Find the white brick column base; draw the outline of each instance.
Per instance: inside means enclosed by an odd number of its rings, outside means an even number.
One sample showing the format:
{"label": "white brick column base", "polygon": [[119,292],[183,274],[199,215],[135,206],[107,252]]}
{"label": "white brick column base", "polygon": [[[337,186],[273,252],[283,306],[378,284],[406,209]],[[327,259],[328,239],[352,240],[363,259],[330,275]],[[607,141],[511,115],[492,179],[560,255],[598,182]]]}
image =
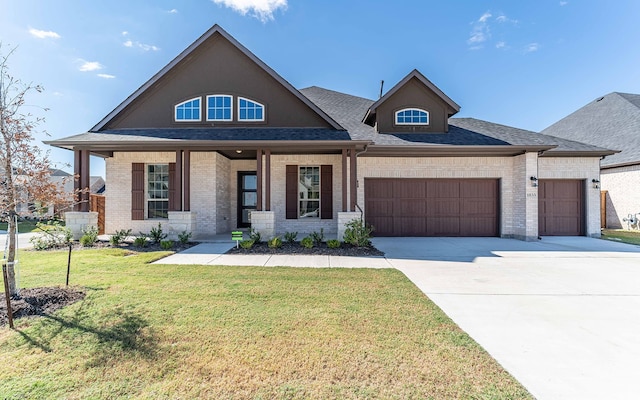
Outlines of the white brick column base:
{"label": "white brick column base", "polygon": [[78,240],[84,235],[83,231],[88,227],[95,227],[97,230],[98,220],[98,212],[71,212],[69,211],[65,213],[65,223],[66,227],[70,229],[73,235],[73,240]]}
{"label": "white brick column base", "polygon": [[194,236],[196,235],[197,221],[197,213],[193,211],[168,211],[168,228],[167,232],[169,236],[167,237],[174,240],[178,238],[178,234],[179,234],[185,231],[189,233],[190,231]]}
{"label": "white brick column base", "polygon": [[361,212],[338,212],[337,223],[338,224],[337,229],[337,240],[344,241],[344,235],[346,228],[346,224],[355,219],[361,219]]}
{"label": "white brick column base", "polygon": [[260,234],[263,241],[265,241],[275,237],[276,233],[275,224],[275,211],[251,211],[250,214],[251,224],[251,228]]}

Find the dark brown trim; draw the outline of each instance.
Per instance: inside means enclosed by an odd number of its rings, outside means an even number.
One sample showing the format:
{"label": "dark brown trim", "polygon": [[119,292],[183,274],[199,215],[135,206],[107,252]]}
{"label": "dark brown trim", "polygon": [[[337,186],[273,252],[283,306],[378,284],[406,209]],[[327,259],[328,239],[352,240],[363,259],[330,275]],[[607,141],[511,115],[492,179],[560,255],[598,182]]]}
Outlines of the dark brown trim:
{"label": "dark brown trim", "polygon": [[80,211],[80,203],[81,197],[80,193],[81,187],[80,177],[81,173],[81,150],[74,150],[74,198],[73,211]]}
{"label": "dark brown trim", "polygon": [[350,150],[350,204],[349,211],[353,212],[356,208],[357,198],[357,160],[355,147]]}
{"label": "dark brown trim", "polygon": [[286,198],[285,202],[286,212],[286,219],[298,219],[298,165],[286,165],[286,186],[285,190]]}
{"label": "dark brown trim", "polygon": [[265,211],[271,211],[271,152],[268,148],[264,151],[265,157]]}
{"label": "dark brown trim", "polygon": [[348,150],[346,149],[342,149],[342,180],[341,184],[342,190],[342,212],[348,212],[348,202],[347,198],[348,194],[347,192],[348,184],[347,158]]}
{"label": "dark brown trim", "polygon": [[131,220],[144,220],[144,199],[145,171],[145,163],[132,163],[132,189],[131,212]]}
{"label": "dark brown trim", "polygon": [[184,150],[183,163],[184,163],[183,170],[183,211],[190,211],[190,169],[191,171],[190,164],[190,156],[191,152],[188,150]]}
{"label": "dark brown trim", "polygon": [[320,165],[320,219],[332,219],[333,217],[333,170],[332,165]]}
{"label": "dark brown trim", "polygon": [[176,208],[172,211],[182,211],[183,209],[182,204],[183,182],[183,154],[182,150],[176,150],[175,175],[175,202],[174,207]]}
{"label": "dark brown trim", "polygon": [[257,154],[256,158],[257,166],[256,172],[257,176],[257,204],[256,211],[262,211],[263,209],[262,207],[263,189],[262,187],[263,179],[262,153],[263,153],[262,149],[258,148],[257,150]]}
{"label": "dark brown trim", "polygon": [[180,211],[177,207],[179,193],[177,181],[177,173],[176,169],[177,163],[169,163],[168,166],[168,211]]}
{"label": "dark brown trim", "polygon": [[90,210],[89,198],[90,192],[90,154],[88,150],[81,150],[80,153],[81,162],[80,173],[80,183],[82,191],[80,198],[81,198],[80,211],[85,212],[89,212]]}

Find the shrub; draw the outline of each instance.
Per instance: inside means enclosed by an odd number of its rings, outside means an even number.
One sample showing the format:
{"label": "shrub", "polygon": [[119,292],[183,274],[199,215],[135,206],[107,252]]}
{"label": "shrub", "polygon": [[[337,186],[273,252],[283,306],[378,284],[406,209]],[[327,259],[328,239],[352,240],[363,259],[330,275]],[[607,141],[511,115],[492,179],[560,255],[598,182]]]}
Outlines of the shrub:
{"label": "shrub", "polygon": [[295,243],[297,239],[298,232],[285,232],[284,237],[285,241],[290,244]]}
{"label": "shrub", "polygon": [[353,219],[346,224],[346,229],[344,233],[344,242],[352,245],[358,247],[367,247],[371,246],[370,238],[373,231],[373,227],[364,223],[364,221],[360,219]]}
{"label": "shrub", "polygon": [[116,230],[116,232],[111,236],[109,240],[111,245],[113,246],[117,246],[123,243],[126,238],[131,235],[131,229],[127,229],[129,230]]}
{"label": "shrub", "polygon": [[140,236],[135,237],[134,242],[134,246],[139,248],[146,247],[147,243],[147,239],[146,235],[143,234]]}
{"label": "shrub", "polygon": [[30,241],[33,245],[35,250],[44,250],[67,246],[72,242],[73,235],[70,229],[60,224],[60,221],[55,221],[45,224],[40,222],[35,225],[41,230],[37,236],[33,236]]}
{"label": "shrub", "polygon": [[340,247],[341,246],[341,242],[339,240],[335,239],[329,239],[331,240],[327,240],[327,247],[331,249],[336,249]]}
{"label": "shrub", "polygon": [[281,238],[278,236],[276,236],[268,241],[268,247],[274,249],[276,249],[282,247],[283,243]]}
{"label": "shrub", "polygon": [[192,232],[183,231],[177,235],[180,243],[182,244],[186,244],[188,243],[192,236]]}
{"label": "shrub", "polygon": [[161,248],[164,250],[169,250],[173,248],[174,244],[175,243],[171,240],[162,240],[160,243]]}
{"label": "shrub", "polygon": [[79,241],[82,246],[85,247],[92,247],[95,243],[95,242],[91,236],[86,234],[82,236]]}
{"label": "shrub", "polygon": [[156,227],[152,227],[148,236],[153,243],[156,244],[160,243],[163,240],[168,236],[165,232],[164,234],[161,225],[161,223],[158,223],[157,229]]}
{"label": "shrub", "polygon": [[84,247],[90,247],[97,242],[98,230],[99,229],[95,226],[88,226],[90,227],[86,227],[82,230],[83,234],[83,235],[80,239],[80,244]]}
{"label": "shrub", "polygon": [[307,236],[308,237],[303,238],[300,243],[302,246],[308,249],[310,249],[314,247],[314,241],[311,237]]}
{"label": "shrub", "polygon": [[313,241],[315,245],[320,245],[324,240],[324,233],[323,228],[321,228],[319,233],[314,231],[309,236]]}
{"label": "shrub", "polygon": [[250,240],[251,240],[255,243],[260,243],[261,241],[261,236],[260,232],[256,231],[255,229],[251,228],[250,231],[250,235],[249,233]]}
{"label": "shrub", "polygon": [[250,239],[248,240],[244,240],[240,242],[240,247],[242,247],[244,249],[251,249],[255,243],[254,240]]}

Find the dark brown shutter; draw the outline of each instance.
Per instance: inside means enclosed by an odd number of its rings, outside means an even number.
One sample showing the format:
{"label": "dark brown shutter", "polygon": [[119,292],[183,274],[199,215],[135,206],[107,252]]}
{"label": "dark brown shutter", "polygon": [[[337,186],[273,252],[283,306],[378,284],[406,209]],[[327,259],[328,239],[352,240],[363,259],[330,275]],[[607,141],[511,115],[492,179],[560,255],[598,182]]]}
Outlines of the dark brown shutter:
{"label": "dark brown shutter", "polygon": [[176,196],[179,195],[176,190],[176,163],[169,163],[168,170],[169,174],[168,189],[168,211],[177,211],[177,204],[179,204],[179,201],[176,201]]}
{"label": "dark brown shutter", "polygon": [[332,165],[322,165],[320,169],[321,181],[321,188],[320,198],[321,208],[320,213],[321,219],[333,219],[333,199],[332,190],[333,186],[332,177]]}
{"label": "dark brown shutter", "polygon": [[297,219],[298,215],[297,205],[298,199],[298,165],[286,165],[286,219]]}
{"label": "dark brown shutter", "polygon": [[131,220],[144,220],[144,205],[145,167],[145,163],[132,163],[132,191]]}

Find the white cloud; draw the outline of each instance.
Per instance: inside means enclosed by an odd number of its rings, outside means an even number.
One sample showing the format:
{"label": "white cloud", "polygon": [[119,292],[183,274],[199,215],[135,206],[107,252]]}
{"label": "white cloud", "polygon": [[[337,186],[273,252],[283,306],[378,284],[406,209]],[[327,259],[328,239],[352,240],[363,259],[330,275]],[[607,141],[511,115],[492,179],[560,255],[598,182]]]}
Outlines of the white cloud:
{"label": "white cloud", "polygon": [[130,33],[128,31],[124,31],[120,34],[122,34],[122,36],[126,36]]}
{"label": "white cloud", "polygon": [[133,47],[133,42],[130,40],[128,40],[123,43],[123,45],[126,47]]}
{"label": "white cloud", "polygon": [[287,0],[211,0],[216,4],[223,5],[236,11],[242,15],[250,14],[252,16],[264,22],[274,19],[273,15],[274,11],[287,8]]}
{"label": "white cloud", "polygon": [[123,41],[123,46],[130,48],[136,47],[144,51],[158,51],[161,49],[155,45],[151,45],[143,43],[136,41],[128,40],[124,42]]}
{"label": "white cloud", "polygon": [[77,60],[82,63],[79,68],[80,71],[85,72],[94,71],[99,70],[104,68],[104,66],[98,62],[97,61],[93,61],[91,62],[80,59],[81,60]]}
{"label": "white cloud", "polygon": [[559,4],[560,6],[564,6],[568,4],[568,1],[560,1]]}
{"label": "white cloud", "polygon": [[476,21],[472,23],[473,27],[469,38],[467,42],[472,50],[477,50],[481,48],[483,43],[491,37],[488,22],[492,15],[491,13],[487,11]]}
{"label": "white cloud", "polygon": [[501,42],[496,43],[495,47],[498,49],[501,49],[506,48],[506,43],[503,41],[499,41]]}
{"label": "white cloud", "polygon": [[59,39],[61,36],[57,33],[53,31],[48,31],[40,30],[33,28],[29,28],[29,33],[33,36],[40,39],[45,39],[49,38],[54,39]]}
{"label": "white cloud", "polygon": [[174,8],[174,9],[169,10],[168,13],[173,14],[177,14],[178,12],[178,10]]}
{"label": "white cloud", "polygon": [[535,51],[539,50],[539,46],[540,47],[538,43],[529,43],[525,48],[525,53],[535,52]]}
{"label": "white cloud", "polygon": [[113,75],[100,73],[101,74],[97,74],[98,77],[106,79],[113,79],[117,77]]}
{"label": "white cloud", "polygon": [[489,12],[485,12],[478,20],[478,22],[482,23],[486,23],[488,20],[488,19],[492,17],[492,14]]}

